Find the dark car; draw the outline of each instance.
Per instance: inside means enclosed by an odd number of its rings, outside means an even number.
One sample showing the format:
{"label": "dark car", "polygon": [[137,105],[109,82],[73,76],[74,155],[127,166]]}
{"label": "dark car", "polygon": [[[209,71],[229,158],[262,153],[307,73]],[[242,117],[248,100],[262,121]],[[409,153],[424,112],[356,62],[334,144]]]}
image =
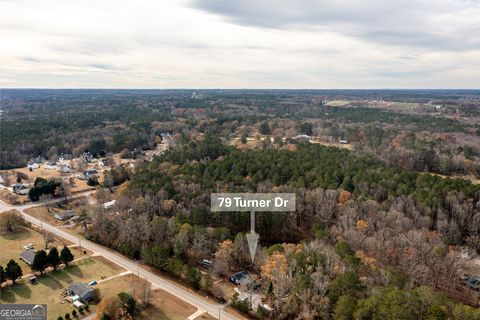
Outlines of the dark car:
{"label": "dark car", "polygon": [[480,290],[480,277],[469,277],[469,278],[465,280],[466,285],[473,289],[478,290]]}
{"label": "dark car", "polygon": [[248,273],[246,271],[242,271],[234,274],[229,277],[229,281],[237,285],[241,284],[242,281],[248,277]]}

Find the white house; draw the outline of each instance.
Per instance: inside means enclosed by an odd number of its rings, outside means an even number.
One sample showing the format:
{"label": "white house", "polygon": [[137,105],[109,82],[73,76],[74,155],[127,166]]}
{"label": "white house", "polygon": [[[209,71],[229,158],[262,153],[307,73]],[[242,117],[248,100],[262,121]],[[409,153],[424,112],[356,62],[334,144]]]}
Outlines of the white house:
{"label": "white house", "polygon": [[31,170],[36,169],[37,169],[41,166],[37,163],[28,163],[27,165],[28,169],[33,169]]}
{"label": "white house", "polygon": [[45,169],[50,169],[54,170],[57,169],[57,163],[53,162],[46,162],[44,166]]}
{"label": "white house", "polygon": [[108,210],[109,209],[113,207],[114,207],[117,202],[116,200],[111,200],[113,201],[109,201],[102,204],[104,209]]}

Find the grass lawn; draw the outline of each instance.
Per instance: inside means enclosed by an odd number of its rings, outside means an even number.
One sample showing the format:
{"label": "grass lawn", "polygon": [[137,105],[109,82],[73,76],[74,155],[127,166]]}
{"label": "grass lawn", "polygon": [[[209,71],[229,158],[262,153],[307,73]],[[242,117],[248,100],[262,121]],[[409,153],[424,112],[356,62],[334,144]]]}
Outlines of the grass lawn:
{"label": "grass lawn", "polygon": [[[100,280],[105,277],[109,277],[124,271],[124,269],[113,264],[101,257],[91,257],[82,260],[66,268],[40,276],[37,284],[32,285],[26,284],[26,280],[21,280],[17,285],[4,288],[1,290],[0,303],[46,303],[48,306],[48,319],[56,319],[60,315],[64,316],[66,312],[70,312],[74,309],[72,305],[63,301],[61,294],[62,290],[74,282],[89,282],[93,280]],[[118,282],[117,278],[110,281],[106,281],[105,284]],[[94,310],[95,306],[94,304],[91,309]],[[110,289],[106,286],[105,290]]]}
{"label": "grass lawn", "polygon": [[[185,320],[187,317],[196,312],[197,309],[193,306],[169,293],[160,289],[152,291],[152,296],[149,307],[141,311],[141,314],[135,317],[135,319],[150,320],[150,319],[167,320]],[[100,289],[100,294],[102,298],[110,296],[114,296],[123,291],[132,294],[132,284],[135,280],[136,276],[132,274],[101,282],[96,287]]]}
{"label": "grass lawn", "polygon": [[[11,233],[0,234],[0,264],[5,267],[10,259],[14,259],[21,267],[24,274],[30,273],[31,271],[30,267],[24,262],[19,259],[20,254],[24,251],[24,246],[31,243],[36,250],[44,249],[44,238],[41,233],[31,228],[23,227],[22,231]],[[61,242],[56,239],[55,241],[49,244],[49,248],[56,246],[60,251],[63,246],[71,244],[67,242]],[[72,249],[72,252],[77,259],[80,255],[80,251]]]}
{"label": "grass lawn", "polygon": [[50,213],[45,206],[36,206],[38,207],[33,207],[25,210],[25,212],[50,224],[53,225],[57,226],[65,224],[65,222],[61,221],[60,221],[54,217],[55,214],[60,213],[66,211],[66,210],[61,209],[54,206],[51,208]]}
{"label": "grass lawn", "polygon": [[143,310],[141,315],[136,318],[146,320],[150,319],[167,320],[185,320],[189,316],[197,311],[195,307],[169,293],[163,290],[159,289],[153,292],[150,306],[144,310]]}

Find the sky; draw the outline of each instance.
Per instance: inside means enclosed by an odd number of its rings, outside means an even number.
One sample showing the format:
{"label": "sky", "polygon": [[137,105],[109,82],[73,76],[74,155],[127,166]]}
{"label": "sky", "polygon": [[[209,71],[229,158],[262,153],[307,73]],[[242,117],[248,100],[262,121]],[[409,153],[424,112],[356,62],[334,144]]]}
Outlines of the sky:
{"label": "sky", "polygon": [[480,88],[480,0],[328,0],[134,0],[0,0],[0,88],[160,88],[465,88]]}

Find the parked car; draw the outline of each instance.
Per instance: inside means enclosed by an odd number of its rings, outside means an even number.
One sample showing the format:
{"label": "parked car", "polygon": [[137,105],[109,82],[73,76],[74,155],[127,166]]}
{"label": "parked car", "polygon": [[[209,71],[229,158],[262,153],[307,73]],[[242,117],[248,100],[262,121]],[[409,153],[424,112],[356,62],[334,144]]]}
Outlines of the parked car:
{"label": "parked car", "polygon": [[24,249],[27,250],[33,249],[33,244],[30,243],[30,244],[24,246]]}
{"label": "parked car", "polygon": [[480,291],[480,277],[469,277],[469,278],[465,280],[466,285],[471,288]]}
{"label": "parked car", "polygon": [[237,285],[241,284],[241,282],[245,280],[248,276],[248,272],[244,271],[242,271],[234,274],[229,277],[229,281]]}
{"label": "parked car", "polygon": [[97,282],[98,281],[94,280],[90,282],[89,281],[88,285],[93,286],[97,284]]}
{"label": "parked car", "polygon": [[206,259],[204,259],[200,261],[199,264],[205,267],[208,267],[209,268],[214,266],[213,261]]}

